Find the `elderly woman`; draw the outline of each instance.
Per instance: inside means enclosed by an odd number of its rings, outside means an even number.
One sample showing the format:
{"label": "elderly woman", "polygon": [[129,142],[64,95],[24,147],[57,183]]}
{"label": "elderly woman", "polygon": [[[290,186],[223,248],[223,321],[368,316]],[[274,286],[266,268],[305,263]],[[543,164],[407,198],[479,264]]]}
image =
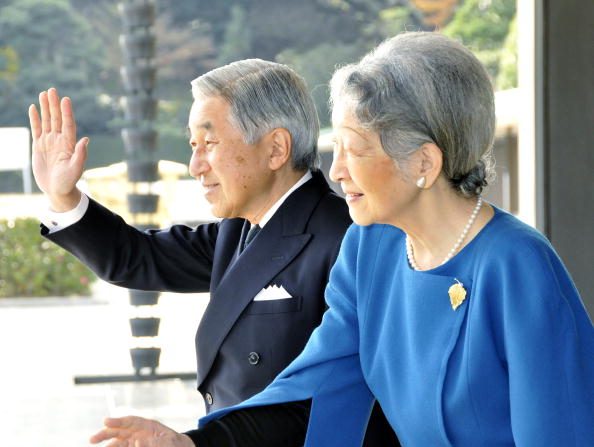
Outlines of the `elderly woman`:
{"label": "elderly woman", "polygon": [[470,52],[457,43],[436,33],[405,33],[385,42],[358,63],[341,68],[331,80],[335,147],[331,176],[343,187],[354,224],[347,233],[325,293],[329,309],[301,355],[263,392],[238,406],[216,412],[201,420],[200,429],[183,435],[141,418],[110,419],[94,440],[116,438],[116,445],[127,440],[157,440],[159,446],[192,445],[292,446],[304,444],[308,446],[359,446],[373,401],[377,399],[404,446],[594,446],[594,329],[570,277],[551,245],[541,234],[480,198],[491,174],[491,150],[495,123],[492,87],[484,68]]}

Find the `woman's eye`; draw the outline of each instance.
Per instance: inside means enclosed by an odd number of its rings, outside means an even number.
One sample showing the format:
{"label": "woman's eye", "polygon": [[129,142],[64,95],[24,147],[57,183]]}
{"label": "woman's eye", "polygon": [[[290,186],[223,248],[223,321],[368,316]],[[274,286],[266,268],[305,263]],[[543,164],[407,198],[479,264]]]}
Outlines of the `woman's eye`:
{"label": "woman's eye", "polygon": [[352,147],[347,147],[349,148],[345,148],[345,152],[346,151],[348,155],[355,157],[361,156],[365,151],[361,149]]}

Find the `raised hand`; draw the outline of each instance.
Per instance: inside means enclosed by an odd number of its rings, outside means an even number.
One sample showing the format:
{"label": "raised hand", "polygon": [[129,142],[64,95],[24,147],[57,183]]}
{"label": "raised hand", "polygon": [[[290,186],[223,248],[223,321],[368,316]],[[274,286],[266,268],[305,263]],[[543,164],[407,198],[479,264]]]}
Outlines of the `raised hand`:
{"label": "raised hand", "polygon": [[95,444],[108,440],[112,441],[104,447],[195,447],[193,441],[187,436],[179,433],[156,421],[134,416],[129,416],[121,418],[107,418],[104,422],[105,427],[90,438],[90,443]]}
{"label": "raised hand", "polygon": [[66,96],[61,101],[55,88],[51,88],[47,91],[41,92],[39,96],[40,116],[34,104],[29,107],[29,117],[33,141],[32,150],[32,166],[35,179],[40,189],[46,194],[54,211],[63,212],[75,208],[80,199],[80,193],[76,187],[76,183],[82,175],[87,153],[88,138],[83,138],[76,142],[76,125],[70,99]]}

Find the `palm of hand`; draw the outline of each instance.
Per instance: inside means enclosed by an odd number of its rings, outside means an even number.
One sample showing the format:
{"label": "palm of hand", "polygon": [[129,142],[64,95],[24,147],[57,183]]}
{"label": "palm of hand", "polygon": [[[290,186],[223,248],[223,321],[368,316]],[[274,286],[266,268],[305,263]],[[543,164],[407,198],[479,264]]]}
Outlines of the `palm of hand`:
{"label": "palm of hand", "polygon": [[72,189],[72,185],[76,183],[81,175],[71,167],[72,156],[74,152],[75,141],[75,137],[56,132],[44,133],[33,143],[32,164],[33,172],[37,183],[42,191],[51,194],[66,194]]}
{"label": "palm of hand", "polygon": [[33,140],[32,151],[32,166],[36,182],[42,191],[52,197],[66,196],[72,193],[75,188],[76,182],[81,178],[86,154],[86,147],[87,139],[76,142],[76,125],[70,99],[65,97],[60,100],[56,89],[52,88],[45,92],[40,93],[39,98],[40,114],[34,104],[29,107],[29,116]]}

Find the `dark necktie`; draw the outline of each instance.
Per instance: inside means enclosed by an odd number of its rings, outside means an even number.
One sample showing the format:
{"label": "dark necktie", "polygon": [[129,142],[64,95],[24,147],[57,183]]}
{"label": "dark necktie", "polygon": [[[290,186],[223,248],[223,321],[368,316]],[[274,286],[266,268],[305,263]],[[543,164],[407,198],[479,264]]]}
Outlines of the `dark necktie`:
{"label": "dark necktie", "polygon": [[244,250],[255,237],[261,229],[262,228],[258,225],[254,225],[249,230],[244,243],[243,250]]}

